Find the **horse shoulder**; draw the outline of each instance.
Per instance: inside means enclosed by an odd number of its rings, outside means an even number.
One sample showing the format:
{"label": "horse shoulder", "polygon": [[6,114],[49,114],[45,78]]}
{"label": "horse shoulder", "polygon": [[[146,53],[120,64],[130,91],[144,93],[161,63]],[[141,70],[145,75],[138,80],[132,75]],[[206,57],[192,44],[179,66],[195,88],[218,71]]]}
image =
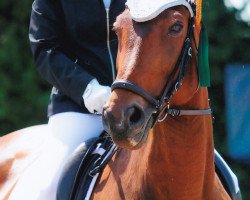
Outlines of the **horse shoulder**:
{"label": "horse shoulder", "polygon": [[98,182],[92,195],[92,199],[107,199],[107,196],[110,200],[125,199],[126,199],[126,195],[124,189],[125,189],[123,184],[124,178],[124,174],[127,170],[127,166],[129,162],[131,154],[131,152],[123,149],[119,149],[117,153],[112,158],[104,169]]}

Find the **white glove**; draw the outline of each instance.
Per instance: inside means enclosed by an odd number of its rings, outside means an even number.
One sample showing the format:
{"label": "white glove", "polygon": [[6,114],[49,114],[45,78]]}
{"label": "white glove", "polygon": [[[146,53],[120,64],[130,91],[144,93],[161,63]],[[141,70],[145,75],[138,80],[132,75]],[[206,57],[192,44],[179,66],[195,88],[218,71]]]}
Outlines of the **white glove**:
{"label": "white glove", "polygon": [[111,94],[111,88],[107,86],[104,86],[100,85],[96,79],[94,79],[90,81],[90,82],[87,86],[82,97],[83,97],[84,103],[89,112],[97,114],[101,114],[104,106]]}

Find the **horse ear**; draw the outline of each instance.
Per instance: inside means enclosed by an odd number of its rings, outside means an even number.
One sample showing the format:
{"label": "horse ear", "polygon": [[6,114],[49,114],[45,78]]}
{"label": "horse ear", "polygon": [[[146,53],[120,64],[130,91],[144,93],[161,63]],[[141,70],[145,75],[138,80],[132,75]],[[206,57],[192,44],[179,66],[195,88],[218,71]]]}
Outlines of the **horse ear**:
{"label": "horse ear", "polygon": [[195,22],[194,37],[195,35],[196,46],[200,45],[199,44],[199,38],[201,27],[202,10],[202,0],[195,0],[194,2],[196,6],[196,11]]}
{"label": "horse ear", "polygon": [[202,16],[202,0],[197,0],[195,1],[196,7],[196,25],[200,28],[202,27],[200,27]]}

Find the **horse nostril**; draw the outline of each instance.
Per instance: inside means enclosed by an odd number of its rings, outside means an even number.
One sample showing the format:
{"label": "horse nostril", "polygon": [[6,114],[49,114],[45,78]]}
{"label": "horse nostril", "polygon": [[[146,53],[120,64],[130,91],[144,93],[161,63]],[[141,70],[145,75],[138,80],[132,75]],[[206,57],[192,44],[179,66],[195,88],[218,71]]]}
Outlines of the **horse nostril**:
{"label": "horse nostril", "polygon": [[134,125],[140,122],[143,117],[143,113],[141,108],[136,105],[133,106],[129,108],[128,109],[127,114],[127,118],[128,122],[130,125]]}
{"label": "horse nostril", "polygon": [[105,130],[109,133],[111,132],[110,127],[110,122],[111,122],[113,118],[111,113],[112,112],[108,111],[108,107],[106,107],[103,109],[102,118],[102,122],[104,130]]}

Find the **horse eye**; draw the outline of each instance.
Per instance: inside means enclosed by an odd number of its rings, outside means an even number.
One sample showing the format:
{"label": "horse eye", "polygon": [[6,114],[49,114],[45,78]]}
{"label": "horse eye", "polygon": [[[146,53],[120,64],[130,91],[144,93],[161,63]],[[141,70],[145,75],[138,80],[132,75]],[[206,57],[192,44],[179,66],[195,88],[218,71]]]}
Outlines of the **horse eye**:
{"label": "horse eye", "polygon": [[181,32],[183,28],[183,25],[179,23],[177,23],[175,24],[169,28],[169,34],[177,34]]}

